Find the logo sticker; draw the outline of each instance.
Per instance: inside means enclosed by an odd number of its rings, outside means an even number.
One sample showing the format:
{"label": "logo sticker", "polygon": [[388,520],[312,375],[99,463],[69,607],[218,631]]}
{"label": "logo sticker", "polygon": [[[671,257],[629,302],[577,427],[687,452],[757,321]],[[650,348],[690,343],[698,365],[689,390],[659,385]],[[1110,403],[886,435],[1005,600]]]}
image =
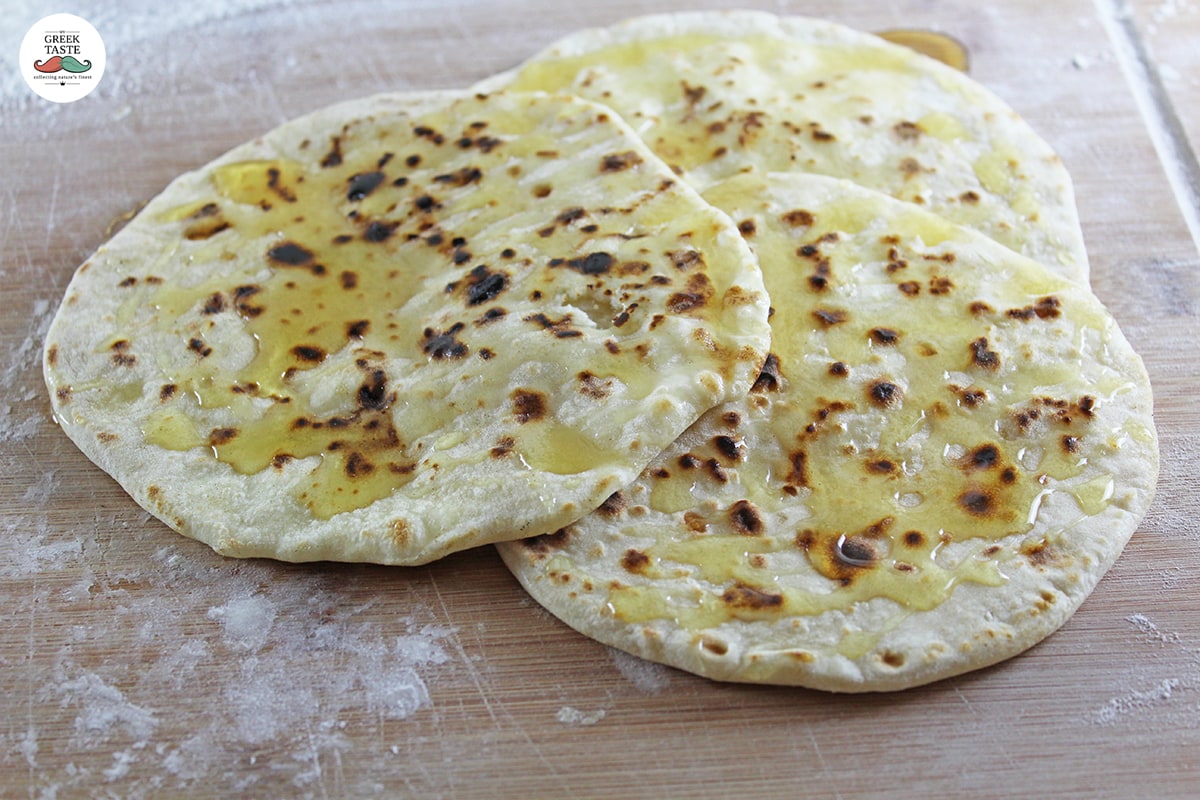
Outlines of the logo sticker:
{"label": "logo sticker", "polygon": [[66,103],[81,99],[96,88],[104,72],[106,56],[104,44],[97,30],[84,19],[72,14],[60,13],[44,17],[32,26],[23,39],[19,54],[20,69],[27,84],[38,96],[53,102]]}

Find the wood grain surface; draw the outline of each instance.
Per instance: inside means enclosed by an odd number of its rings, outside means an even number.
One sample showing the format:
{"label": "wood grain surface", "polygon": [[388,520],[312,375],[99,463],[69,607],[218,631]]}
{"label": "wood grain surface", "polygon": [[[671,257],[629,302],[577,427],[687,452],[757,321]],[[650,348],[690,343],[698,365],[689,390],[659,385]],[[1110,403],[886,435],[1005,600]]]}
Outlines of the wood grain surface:
{"label": "wood grain surface", "polygon": [[[103,241],[112,222],[162,189],[173,177],[294,116],[334,101],[384,90],[462,86],[514,64],[568,31],[651,11],[714,6],[718,3],[517,0],[370,2],[227,0],[214,6],[97,2],[82,10],[109,43],[109,64],[99,91],[77,103],[55,107],[18,87],[0,97],[0,533],[0,798],[137,797],[873,797],[1195,797],[1200,791],[1200,406],[1200,255],[1188,221],[1196,219],[1200,2],[1024,1],[984,4],[960,0],[746,2],[742,5],[829,18],[863,29],[920,28],[950,32],[970,50],[972,75],[1016,107],[1059,152],[1074,176],[1095,287],[1146,361],[1154,385],[1163,464],[1156,504],[1113,570],[1065,628],[1018,658],[966,676],[895,695],[839,696],[800,690],[718,684],[616,653],[569,630],[528,600],[489,547],[412,569],[226,560],[155,522],[80,454],[50,419],[39,369],[42,338],[73,269]],[[12,50],[39,13],[28,10],[0,46]]]}

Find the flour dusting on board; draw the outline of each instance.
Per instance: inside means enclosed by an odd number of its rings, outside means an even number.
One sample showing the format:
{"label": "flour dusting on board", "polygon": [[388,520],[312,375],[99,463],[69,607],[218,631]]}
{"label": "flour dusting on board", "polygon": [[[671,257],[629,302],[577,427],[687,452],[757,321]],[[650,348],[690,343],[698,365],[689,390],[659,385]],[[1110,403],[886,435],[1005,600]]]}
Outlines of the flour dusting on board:
{"label": "flour dusting on board", "polygon": [[120,689],[107,682],[95,673],[85,672],[71,679],[58,682],[51,690],[61,696],[61,706],[77,711],[74,724],[76,735],[71,744],[79,749],[100,745],[114,733],[126,733],[137,741],[146,740],[160,723],[155,713],[130,701]]}
{"label": "flour dusting on board", "polygon": [[670,684],[671,669],[660,664],[642,659],[614,648],[609,648],[609,652],[617,669],[623,677],[641,691],[650,694],[657,694],[667,688]]}
{"label": "flour dusting on board", "polygon": [[[31,308],[19,311],[28,315],[28,335],[3,355],[3,368],[0,372],[0,444],[24,442],[30,440],[38,433],[45,418],[42,383],[36,377],[40,371],[42,341],[53,317],[54,309],[47,299],[34,300]],[[26,497],[27,502],[36,503],[37,497]],[[51,487],[43,485],[37,491],[48,491]],[[43,480],[49,483],[54,478],[45,476]]]}
{"label": "flour dusting on board", "polygon": [[36,575],[44,571],[55,571],[65,569],[78,562],[83,552],[79,541],[69,536],[64,536],[50,527],[42,516],[15,517],[0,523],[0,534],[10,546],[12,555],[6,559],[0,559],[0,577],[7,581],[15,581],[20,578]]}
{"label": "flour dusting on board", "polygon": [[256,651],[260,649],[265,642],[276,615],[275,605],[260,595],[234,599],[222,606],[211,608],[207,614],[208,618],[221,622],[225,635],[235,648]]}
{"label": "flour dusting on board", "polygon": [[1122,716],[1136,710],[1140,710],[1170,700],[1173,694],[1180,686],[1180,681],[1176,679],[1165,679],[1147,690],[1135,690],[1126,695],[1111,700],[1094,713],[1094,719],[1097,724],[1104,725],[1112,725]]}
{"label": "flour dusting on board", "polygon": [[1170,644],[1181,644],[1181,638],[1177,632],[1165,633],[1159,629],[1158,625],[1145,615],[1140,613],[1129,616],[1126,620],[1148,639]]}
{"label": "flour dusting on board", "polygon": [[[1200,726],[1200,706],[1195,693],[1200,687],[1200,649],[1191,647],[1178,633],[1163,631],[1158,624],[1144,614],[1137,612],[1124,620],[1136,630],[1143,642],[1152,646],[1151,657],[1161,655],[1158,651],[1167,650],[1176,655],[1183,655],[1190,665],[1183,674],[1162,678],[1147,674],[1153,669],[1154,661],[1149,662],[1150,668],[1142,667],[1129,681],[1139,687],[1111,699],[1088,715],[1088,721],[1101,726],[1111,726],[1136,717],[1142,712],[1152,709],[1161,710],[1154,718],[1154,725],[1159,726],[1169,719],[1171,725],[1177,728],[1194,728]],[[1161,709],[1169,704],[1174,706],[1167,711]]]}
{"label": "flour dusting on board", "polygon": [[[249,759],[269,758],[271,780],[290,781],[298,796],[319,795],[330,767],[349,746],[349,734],[383,736],[432,707],[429,679],[459,651],[456,628],[438,623],[434,612],[414,597],[399,598],[410,613],[400,618],[371,615],[377,601],[356,599],[351,592],[366,567],[299,568],[271,562],[237,562],[217,558],[190,543],[154,547],[156,526],[125,510],[61,524],[32,515],[0,531],[23,559],[1,565],[0,603],[10,615],[25,619],[31,637],[35,620],[60,620],[54,628],[43,628],[28,647],[53,656],[35,672],[27,703],[56,717],[53,727],[71,732],[67,741],[56,741],[35,726],[0,731],[0,770],[20,767],[28,773],[31,796],[79,793],[99,785],[119,786],[122,797],[139,797],[241,774]],[[204,696],[208,711],[181,727],[172,698]],[[39,766],[52,758],[69,760],[66,771],[43,772]],[[118,640],[123,648],[114,654],[105,644]]]}
{"label": "flour dusting on board", "polygon": [[1169,24],[1182,15],[1199,10],[1200,6],[1188,0],[1162,0],[1153,9],[1151,15],[1151,22],[1148,27],[1152,32],[1156,30],[1158,25],[1162,23]]}
{"label": "flour dusting on board", "polygon": [[605,710],[600,709],[590,712],[585,712],[570,706],[564,706],[558,710],[556,717],[561,724],[572,726],[592,726],[598,724],[606,715]]}

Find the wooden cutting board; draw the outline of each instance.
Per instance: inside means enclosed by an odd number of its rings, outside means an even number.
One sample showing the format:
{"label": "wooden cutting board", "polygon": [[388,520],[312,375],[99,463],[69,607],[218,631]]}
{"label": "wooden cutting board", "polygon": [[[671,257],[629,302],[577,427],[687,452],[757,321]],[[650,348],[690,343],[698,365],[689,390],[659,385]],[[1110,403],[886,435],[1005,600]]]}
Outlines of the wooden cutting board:
{"label": "wooden cutting board", "polygon": [[[947,31],[967,45],[972,75],[1010,102],[1058,149],[1074,176],[1097,290],[1146,360],[1155,387],[1164,466],[1156,505],[1116,566],[1070,623],[1041,645],[1000,666],[905,693],[869,697],[717,684],[614,652],[569,630],[526,598],[489,547],[415,569],[228,561],[154,522],[78,452],[51,421],[40,377],[41,339],[74,268],[105,238],[108,227],[175,177],[288,118],[337,100],[384,90],[458,87],[510,66],[571,29],[656,10],[718,6],[707,2],[366,2],[231,0],[166,9],[144,2],[102,3],[91,19],[109,45],[109,64],[99,91],[78,103],[55,107],[8,83],[0,97],[0,298],[0,797],[529,797],[922,796],[1188,797],[1200,794],[1200,501],[1200,415],[1196,399],[1200,376],[1200,259],[1179,204],[1187,201],[1187,134],[1196,120],[1163,133],[1172,97],[1194,97],[1185,42],[1200,38],[1200,14],[1190,2],[1144,3],[1126,20],[1116,0],[984,4],[931,0],[744,3],[773,10],[824,16],[867,30],[914,28]],[[1182,79],[1149,87],[1129,45],[1151,25],[1154,51],[1171,53]],[[12,49],[33,18],[18,20],[0,46]]]}

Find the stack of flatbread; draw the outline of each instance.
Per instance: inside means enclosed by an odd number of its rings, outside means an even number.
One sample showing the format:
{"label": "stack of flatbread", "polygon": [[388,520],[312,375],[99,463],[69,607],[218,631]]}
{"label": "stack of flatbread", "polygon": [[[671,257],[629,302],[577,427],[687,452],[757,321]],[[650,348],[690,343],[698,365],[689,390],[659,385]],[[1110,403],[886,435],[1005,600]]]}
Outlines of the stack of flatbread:
{"label": "stack of flatbread", "polygon": [[57,421],[84,452],[165,524],[230,556],[416,565],[468,547],[497,542],[503,560],[533,597],[574,629],[625,651],[717,679],[856,691],[904,689],[1016,655],[1062,625],[1113,563],[1150,504],[1158,467],[1150,388],[1142,363],[1087,285],[1087,262],[1069,177],[1053,151],[1001,101],[956,70],[867,34],[816,20],[733,11],[652,16],[569,36],[517,68],[461,92],[390,94],[344,103],[293,121],[176,180],[77,270],[46,339],[45,373]]}

